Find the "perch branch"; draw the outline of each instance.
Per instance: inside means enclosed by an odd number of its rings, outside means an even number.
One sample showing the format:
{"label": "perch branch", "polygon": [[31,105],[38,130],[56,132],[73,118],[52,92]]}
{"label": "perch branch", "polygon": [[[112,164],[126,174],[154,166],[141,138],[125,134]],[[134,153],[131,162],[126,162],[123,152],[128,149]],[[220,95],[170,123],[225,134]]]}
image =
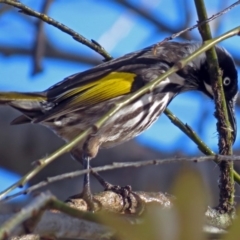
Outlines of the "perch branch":
{"label": "perch branch", "polygon": [[212,152],[213,153],[209,156],[205,156],[188,158],[184,157],[178,158],[171,158],[156,160],[137,161],[131,162],[125,162],[111,163],[113,164],[97,167],[95,167],[90,170],[81,170],[68,173],[61,174],[53,177],[49,177],[45,180],[26,189],[18,192],[9,196],[7,196],[0,201],[7,201],[17,197],[23,194],[28,194],[32,192],[48,185],[55,182],[60,181],[67,179],[71,179],[85,174],[90,171],[99,172],[106,171],[123,168],[136,167],[142,167],[150,165],[159,165],[164,164],[184,162],[193,163],[199,163],[209,161],[214,161],[218,163],[222,161],[240,161],[240,156],[234,156],[216,155]]}

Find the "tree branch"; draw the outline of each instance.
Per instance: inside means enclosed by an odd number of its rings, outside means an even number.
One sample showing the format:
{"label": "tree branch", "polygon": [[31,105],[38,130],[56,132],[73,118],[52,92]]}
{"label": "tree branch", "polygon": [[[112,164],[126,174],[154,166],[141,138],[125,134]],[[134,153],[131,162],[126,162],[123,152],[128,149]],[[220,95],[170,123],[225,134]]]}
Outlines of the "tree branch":
{"label": "tree branch", "polygon": [[[17,238],[22,240],[21,235],[25,239],[38,239],[36,235],[46,238],[63,238],[86,239],[109,239],[114,236],[123,229],[127,229],[136,230],[135,236],[140,236],[140,229],[145,229],[148,225],[148,215],[124,215],[120,214],[122,209],[123,200],[118,194],[111,192],[104,192],[94,196],[104,207],[108,211],[91,213],[86,211],[87,207],[83,199],[76,199],[66,204],[57,200],[54,196],[49,193],[42,193],[38,196],[29,204],[16,214],[0,214],[0,239],[12,238],[14,236],[21,236]],[[151,212],[156,214],[156,210],[164,209],[164,212],[158,212],[158,214],[168,214],[172,215],[176,209],[172,207],[174,206],[171,199],[160,193],[148,193],[138,192],[139,197],[149,211],[150,217],[155,217]],[[205,213],[205,233],[212,233],[213,228],[215,232],[222,233],[232,224],[232,219],[227,215],[220,214],[215,210],[208,208]],[[113,202],[121,203],[118,208],[112,209]],[[164,226],[172,221],[172,218],[165,218]],[[111,201],[111,209],[109,209],[104,200]],[[184,209],[178,203],[178,208]],[[153,226],[154,231],[157,226]],[[135,201],[140,199],[132,199]],[[156,206],[153,208],[153,203]],[[186,229],[181,230],[186,231]]]}
{"label": "tree branch", "polygon": [[77,41],[87,46],[101,55],[106,59],[104,60],[109,60],[113,58],[108,54],[104,48],[94,41],[93,40],[91,41],[87,39],[73,30],[69,28],[63,24],[57,21],[43,13],[40,13],[21,3],[17,1],[11,0],[0,0],[0,3],[4,3],[15,7],[22,10],[19,12],[21,12],[28,15],[33,16],[51,25],[55,26],[55,27],[71,36]]}
{"label": "tree branch", "polygon": [[[217,13],[212,15],[211,17],[201,20],[203,21],[196,22],[198,23],[190,27],[188,27],[178,32],[173,34],[169,37],[166,38],[162,41],[161,41],[159,45],[163,44],[165,42],[172,40],[177,37],[178,37],[184,33],[188,32],[186,31],[191,31],[196,28],[198,27],[198,28],[204,25],[225,14],[229,11],[233,9],[235,7],[240,4],[240,0],[236,2],[229,6]],[[240,61],[239,64],[240,66]]]}
{"label": "tree branch", "polygon": [[[66,61],[77,63],[79,64],[80,63],[90,65],[96,65],[101,63],[101,61],[96,59],[95,58],[90,56],[90,57],[84,55],[72,53],[65,51],[57,49],[50,43],[46,41],[46,48],[45,57],[52,59]],[[14,55],[16,55],[31,56],[33,53],[32,49],[28,48],[18,47],[11,47],[4,45],[0,45],[0,52],[7,57]]]}
{"label": "tree branch", "polygon": [[136,161],[132,162],[115,162],[109,165],[91,168],[91,170],[80,170],[68,173],[61,174],[53,177],[49,177],[45,180],[26,189],[18,192],[9,196],[4,197],[0,202],[8,201],[18,196],[28,194],[39,189],[56,182],[80,176],[92,171],[97,172],[107,171],[117,169],[133,167],[142,167],[150,165],[159,165],[164,164],[184,162],[191,163],[199,163],[209,161],[214,161],[219,164],[220,162],[225,161],[240,161],[240,156],[236,156],[216,155],[210,150],[209,150],[212,154],[209,156],[193,157],[189,158],[185,157],[177,158],[169,158],[157,160]]}
{"label": "tree branch", "polygon": [[122,108],[127,105],[134,100],[145,94],[150,92],[162,81],[172,74],[178,71],[185,66],[190,61],[198,56],[202,53],[214,46],[225,39],[229,38],[236,35],[240,33],[240,27],[237,27],[218,37],[213,39],[206,42],[197,50],[194,53],[178,62],[171,68],[155,80],[150,82],[140,89],[116,104],[108,113],[103,116],[92,126],[88,128],[78,136],[68,143],[47,157],[39,160],[38,162],[38,166],[28,173],[21,179],[17,182],[0,193],[0,200],[8,193],[17,187],[22,186],[27,182],[40,171],[50,163],[58,157],[65,153],[69,152],[74,147],[81,141],[90,134],[97,132],[106,121]]}
{"label": "tree branch", "polygon": [[[34,75],[42,71],[42,59],[45,53],[46,44],[46,40],[44,30],[44,21],[43,21],[40,19],[39,19],[36,25],[36,35],[35,40],[33,46],[33,68],[32,75]],[[42,6],[42,8],[41,12],[44,14],[46,14],[53,0],[45,0]]]}
{"label": "tree branch", "polygon": [[[217,56],[215,48],[210,48],[206,53],[209,70],[216,109],[215,115],[217,119],[217,128],[219,135],[219,150],[220,154],[228,155],[232,154],[232,129],[229,122],[227,109],[222,82],[222,73],[219,67]],[[233,166],[233,162],[221,162],[219,165],[221,173],[220,176],[220,182],[219,187],[220,189],[219,210],[225,212],[229,213],[233,211],[234,207],[234,187]],[[200,22],[207,19],[207,14],[205,6],[203,0],[195,0],[195,3],[199,19]],[[207,23],[199,27],[199,31],[202,37],[203,41],[207,41],[212,39],[211,31],[208,23]]]}

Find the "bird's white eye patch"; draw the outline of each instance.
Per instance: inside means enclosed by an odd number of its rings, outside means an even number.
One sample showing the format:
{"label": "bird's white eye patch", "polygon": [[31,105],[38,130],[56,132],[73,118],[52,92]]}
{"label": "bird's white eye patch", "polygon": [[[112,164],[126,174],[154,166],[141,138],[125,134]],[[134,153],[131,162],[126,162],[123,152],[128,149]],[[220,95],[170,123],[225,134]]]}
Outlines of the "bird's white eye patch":
{"label": "bird's white eye patch", "polygon": [[234,106],[236,102],[238,97],[238,91],[233,98],[234,99],[232,99]]}
{"label": "bird's white eye patch", "polygon": [[204,83],[205,87],[209,94],[213,96],[212,86],[204,81]]}
{"label": "bird's white eye patch", "polygon": [[225,77],[223,80],[223,85],[226,86],[230,85],[231,81],[232,80],[228,77]]}

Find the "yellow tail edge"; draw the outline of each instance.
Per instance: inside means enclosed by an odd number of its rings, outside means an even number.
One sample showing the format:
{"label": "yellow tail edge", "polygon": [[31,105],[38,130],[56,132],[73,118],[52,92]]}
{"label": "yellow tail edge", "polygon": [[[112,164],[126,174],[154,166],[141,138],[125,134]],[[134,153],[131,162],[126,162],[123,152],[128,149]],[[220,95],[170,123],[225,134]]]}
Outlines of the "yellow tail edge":
{"label": "yellow tail edge", "polygon": [[38,101],[43,101],[47,100],[47,97],[40,93],[28,93],[10,92],[0,92],[0,103],[5,103],[15,101],[35,101],[40,102]]}

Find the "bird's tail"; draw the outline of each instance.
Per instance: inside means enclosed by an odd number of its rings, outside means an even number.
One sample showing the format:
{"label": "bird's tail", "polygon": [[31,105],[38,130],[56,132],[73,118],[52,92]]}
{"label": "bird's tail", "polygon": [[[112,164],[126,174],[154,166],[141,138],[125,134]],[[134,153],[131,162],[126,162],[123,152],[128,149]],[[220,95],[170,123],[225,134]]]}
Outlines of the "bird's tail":
{"label": "bird's tail", "polygon": [[10,92],[0,92],[0,105],[8,105],[18,110],[24,114],[17,118],[13,120],[11,124],[19,124],[29,122],[36,116],[40,113],[42,113],[42,103],[47,101],[47,97],[42,93],[30,93]]}

